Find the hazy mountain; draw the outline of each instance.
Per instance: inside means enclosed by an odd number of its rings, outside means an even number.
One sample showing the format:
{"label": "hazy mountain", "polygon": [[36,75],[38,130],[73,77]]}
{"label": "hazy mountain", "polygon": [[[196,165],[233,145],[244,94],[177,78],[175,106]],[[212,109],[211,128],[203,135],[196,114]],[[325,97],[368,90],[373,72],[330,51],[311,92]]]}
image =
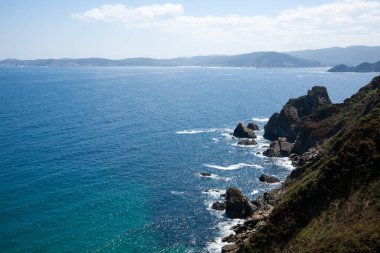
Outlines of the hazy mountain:
{"label": "hazy mountain", "polygon": [[353,46],[344,48],[336,47],[322,49],[310,50],[295,51],[285,53],[297,57],[318,60],[323,64],[329,66],[334,66],[342,63],[348,65],[357,65],[363,62],[375,62],[380,60],[380,46]]}
{"label": "hazy mountain", "polygon": [[293,68],[302,67],[318,67],[322,65],[319,61],[307,59],[303,59],[282,53],[272,52],[256,52],[252,53],[230,56],[221,55],[207,56],[184,57],[180,58],[166,59],[138,58],[133,58],[118,60],[112,60],[100,58],[68,59],[48,59],[26,60],[9,59],[0,61],[0,66],[204,66],[227,67],[254,67],[259,68],[282,67],[289,67]]}
{"label": "hazy mountain", "polygon": [[369,62],[362,63],[354,67],[350,67],[344,64],[342,64],[335,66],[327,71],[330,72],[380,72],[380,61],[379,61],[375,63],[367,63]]}

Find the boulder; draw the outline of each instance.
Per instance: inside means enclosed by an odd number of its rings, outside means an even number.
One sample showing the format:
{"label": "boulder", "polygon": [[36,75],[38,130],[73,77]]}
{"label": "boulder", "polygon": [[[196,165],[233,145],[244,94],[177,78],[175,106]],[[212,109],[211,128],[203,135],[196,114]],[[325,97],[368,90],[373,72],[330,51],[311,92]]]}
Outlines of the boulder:
{"label": "boulder", "polygon": [[243,195],[238,189],[234,188],[228,188],[226,192],[226,214],[228,218],[245,218],[252,214],[256,209],[257,211],[257,207],[250,202],[248,198]]}
{"label": "boulder", "polygon": [[251,122],[249,123],[248,123],[247,127],[252,130],[256,130],[254,131],[259,130],[259,126],[256,124],[252,122]]}
{"label": "boulder", "polygon": [[245,139],[238,141],[238,143],[236,144],[240,145],[249,146],[253,145],[257,145],[257,142],[255,140],[251,139]]}
{"label": "boulder", "polygon": [[291,99],[287,102],[280,112],[281,113],[274,113],[270,118],[268,122],[264,127],[265,132],[264,137],[270,140],[275,140],[279,137],[286,137],[289,142],[295,142],[299,131],[299,125],[301,118],[312,114],[316,110],[326,105],[330,105],[331,101],[328,95],[326,88],[321,86],[315,86],[310,90],[308,91],[307,95],[299,97],[300,98]]}
{"label": "boulder", "polygon": [[259,179],[259,181],[267,183],[276,183],[281,181],[278,178],[271,176],[263,174],[262,174]]}
{"label": "boulder", "polygon": [[212,175],[209,173],[205,172],[201,172],[200,175],[204,177],[209,177]]}
{"label": "boulder", "polygon": [[294,146],[294,144],[289,142],[288,143],[286,138],[278,138],[278,140],[272,142],[267,150],[263,152],[263,156],[264,155],[268,157],[287,157],[292,153]]}
{"label": "boulder", "polygon": [[234,136],[238,138],[248,138],[252,139],[256,138],[255,132],[251,129],[247,127],[244,123],[240,122],[234,130],[233,135]]}
{"label": "boulder", "polygon": [[226,208],[226,204],[222,202],[216,202],[212,204],[211,208],[215,210],[225,210]]}
{"label": "boulder", "polygon": [[235,244],[229,244],[222,247],[222,253],[234,253],[238,251],[239,250],[239,246]]}

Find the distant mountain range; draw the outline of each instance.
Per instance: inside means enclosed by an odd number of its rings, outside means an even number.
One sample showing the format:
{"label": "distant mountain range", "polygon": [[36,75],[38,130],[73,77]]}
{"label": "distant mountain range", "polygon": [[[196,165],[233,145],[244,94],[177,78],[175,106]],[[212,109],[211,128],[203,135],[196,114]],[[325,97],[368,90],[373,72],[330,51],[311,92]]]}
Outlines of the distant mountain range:
{"label": "distant mountain range", "polygon": [[92,58],[72,59],[68,58],[58,59],[43,59],[29,60],[7,59],[0,62],[0,66],[48,66],[52,67],[65,66],[166,66],[170,67],[179,66],[193,66],[216,67],[243,67],[266,68],[275,68],[279,67],[286,68],[312,67],[333,66],[342,63],[350,65],[355,65],[364,62],[374,62],[380,60],[380,47],[353,46],[345,48],[330,48],[314,50],[306,50],[281,53],[277,52],[257,52],[230,56],[224,55],[214,55],[204,56],[184,57],[168,59],[138,58],[131,58],[118,60],[114,60],[101,58]]}
{"label": "distant mountain range", "polygon": [[69,59],[49,59],[27,60],[9,59],[0,61],[0,66],[193,66],[226,67],[254,67],[258,68],[275,67],[317,67],[322,65],[319,61],[298,58],[284,53],[270,52],[257,52],[253,53],[231,56],[220,55],[187,57],[168,59],[137,58],[133,58],[118,60],[114,60],[99,58]]}
{"label": "distant mountain range", "polygon": [[362,63],[354,67],[350,67],[344,64],[342,64],[335,66],[327,71],[330,72],[380,72],[380,61],[379,61],[375,63],[367,63],[369,62]]}
{"label": "distant mountain range", "polygon": [[287,52],[287,54],[297,57],[303,58],[312,59],[319,61],[326,66],[334,66],[343,63],[350,66],[357,65],[364,62],[376,62],[380,60],[380,46],[352,46],[350,47],[342,48],[338,47],[326,48],[322,49],[310,50]]}

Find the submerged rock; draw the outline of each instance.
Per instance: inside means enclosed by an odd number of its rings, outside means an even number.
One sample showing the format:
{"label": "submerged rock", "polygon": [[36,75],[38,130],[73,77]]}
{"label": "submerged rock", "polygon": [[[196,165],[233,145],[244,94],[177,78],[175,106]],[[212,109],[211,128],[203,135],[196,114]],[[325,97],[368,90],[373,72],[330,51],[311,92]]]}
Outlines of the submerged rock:
{"label": "submerged rock", "polygon": [[255,140],[251,139],[246,139],[238,141],[238,143],[236,144],[240,145],[249,146],[253,145],[257,145],[257,142]]}
{"label": "submerged rock", "polygon": [[276,177],[263,174],[262,174],[259,179],[259,181],[269,183],[276,183],[281,181],[277,178]]}
{"label": "submerged rock", "polygon": [[252,214],[257,208],[257,207],[250,202],[248,198],[243,195],[238,189],[234,188],[228,188],[226,192],[226,213],[227,217],[232,218],[245,218]]}
{"label": "submerged rock", "polygon": [[234,130],[233,135],[234,136],[238,138],[248,138],[252,139],[256,138],[256,135],[254,131],[246,126],[244,123],[240,122]]}

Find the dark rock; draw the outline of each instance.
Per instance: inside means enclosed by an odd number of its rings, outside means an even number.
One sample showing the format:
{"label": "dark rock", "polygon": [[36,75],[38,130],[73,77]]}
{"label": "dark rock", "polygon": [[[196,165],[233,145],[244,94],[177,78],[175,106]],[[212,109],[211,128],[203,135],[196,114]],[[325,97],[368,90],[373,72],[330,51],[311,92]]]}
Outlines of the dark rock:
{"label": "dark rock", "polygon": [[215,210],[225,210],[226,208],[226,204],[222,202],[217,202],[213,203],[211,208]]}
{"label": "dark rock", "polygon": [[255,140],[251,139],[246,139],[238,141],[238,143],[236,144],[241,145],[248,146],[253,145],[257,145],[257,142]]}
{"label": "dark rock", "polygon": [[234,188],[229,188],[226,192],[226,213],[227,217],[232,218],[245,218],[252,214],[256,209],[257,211],[257,207],[250,202],[248,198],[243,195],[238,189]]}
{"label": "dark rock", "polygon": [[272,142],[267,150],[263,152],[263,156],[264,155],[268,157],[285,157],[289,156],[292,152],[294,147],[294,144],[286,141],[286,138],[278,138],[278,140]]}
{"label": "dark rock", "polygon": [[236,241],[236,239],[233,234],[229,234],[231,235],[226,236],[221,239],[222,242],[232,243]]}
{"label": "dark rock", "polygon": [[259,126],[256,124],[252,122],[251,122],[249,123],[248,123],[247,127],[252,130],[256,130],[254,131],[259,130]]}
{"label": "dark rock", "polygon": [[251,129],[248,128],[244,123],[240,122],[235,129],[233,133],[233,137],[234,136],[238,138],[249,138],[253,139],[256,138],[255,132]]}
{"label": "dark rock", "polygon": [[205,172],[201,172],[200,175],[205,177],[209,177],[212,175],[209,173]]}
{"label": "dark rock", "polygon": [[229,244],[222,247],[222,253],[233,253],[238,251],[239,247],[238,245],[234,244]]}
{"label": "dark rock", "polygon": [[265,130],[264,137],[270,140],[275,140],[279,137],[285,137],[290,142],[295,142],[299,131],[299,127],[300,119],[313,113],[317,109],[322,107],[326,105],[330,105],[331,101],[328,95],[326,88],[321,86],[315,86],[310,90],[308,91],[307,95],[299,97],[300,98],[291,99],[288,101],[280,112],[281,113],[276,113],[271,116],[268,122],[264,127]]}
{"label": "dark rock", "polygon": [[271,176],[263,174],[262,174],[259,179],[261,182],[272,183],[276,183],[280,181],[278,178]]}

